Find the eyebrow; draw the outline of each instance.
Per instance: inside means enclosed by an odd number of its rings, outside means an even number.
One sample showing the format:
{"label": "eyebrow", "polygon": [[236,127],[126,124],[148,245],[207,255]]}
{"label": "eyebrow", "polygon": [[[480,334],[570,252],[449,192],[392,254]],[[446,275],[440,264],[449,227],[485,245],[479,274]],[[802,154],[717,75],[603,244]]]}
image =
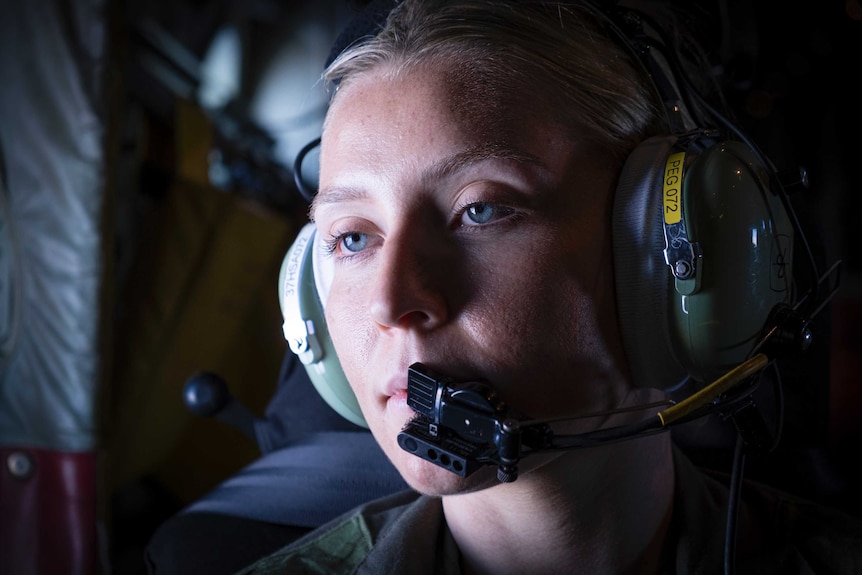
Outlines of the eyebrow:
{"label": "eyebrow", "polygon": [[497,143],[487,143],[457,153],[442,159],[425,170],[422,175],[423,181],[435,181],[451,175],[470,166],[484,161],[497,159],[508,160],[531,165],[547,170],[545,166],[537,157],[503,144]]}
{"label": "eyebrow", "polygon": [[[510,160],[518,163],[531,165],[546,173],[549,169],[536,156],[499,143],[479,145],[446,157],[436,162],[424,170],[421,175],[421,182],[438,181],[478,163],[489,160]],[[312,221],[318,206],[348,201],[363,199],[368,195],[366,191],[358,188],[334,186],[322,189],[315,195],[309,210],[309,214]]]}
{"label": "eyebrow", "polygon": [[314,216],[319,206],[324,205],[367,198],[368,195],[366,191],[357,188],[345,187],[340,187],[336,186],[319,190],[315,195],[308,210],[310,221],[316,220]]}

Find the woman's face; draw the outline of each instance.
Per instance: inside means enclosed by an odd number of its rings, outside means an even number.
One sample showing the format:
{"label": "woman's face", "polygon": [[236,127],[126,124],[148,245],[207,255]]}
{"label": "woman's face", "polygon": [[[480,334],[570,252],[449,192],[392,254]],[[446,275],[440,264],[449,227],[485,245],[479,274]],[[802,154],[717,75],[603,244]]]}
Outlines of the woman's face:
{"label": "woman's face", "polygon": [[333,268],[333,280],[324,311],[338,356],[373,434],[407,481],[419,491],[440,495],[478,488],[490,473],[461,478],[399,448],[395,438],[414,412],[406,405],[407,367],[416,361],[457,380],[486,380],[507,404],[533,418],[572,416],[616,406],[625,389],[615,314],[609,223],[615,173],[608,158],[549,118],[550,112],[530,97],[505,101],[439,71],[425,69],[391,77],[378,72],[367,73],[342,87],[330,109],[322,140],[320,188],[312,213]]}

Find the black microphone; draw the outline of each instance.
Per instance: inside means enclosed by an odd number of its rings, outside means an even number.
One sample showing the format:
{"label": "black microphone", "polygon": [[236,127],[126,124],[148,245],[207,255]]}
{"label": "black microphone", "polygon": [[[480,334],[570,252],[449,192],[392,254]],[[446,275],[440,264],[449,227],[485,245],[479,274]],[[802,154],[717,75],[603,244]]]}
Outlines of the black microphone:
{"label": "black microphone", "polygon": [[768,360],[764,354],[757,354],[707,386],[679,403],[662,402],[556,420],[562,421],[609,415],[613,413],[662,407],[666,408],[639,422],[573,435],[555,436],[548,422],[530,419],[506,405],[492,388],[481,382],[456,382],[447,376],[435,373],[422,363],[414,363],[408,369],[407,403],[418,415],[405,425],[397,437],[398,444],[404,450],[465,478],[484,465],[496,465],[498,481],[511,482],[517,480],[519,460],[523,457],[541,451],[575,449],[642,437],[667,430],[672,425],[689,421],[720,410],[727,404],[716,400],[767,366]]}
{"label": "black microphone", "polygon": [[527,424],[522,415],[509,408],[488,385],[478,382],[455,383],[449,377],[434,373],[421,363],[415,363],[408,368],[407,404],[418,414],[398,434],[398,442],[402,449],[464,477],[470,475],[483,465],[498,465],[498,479],[502,482],[511,482],[517,478],[517,463],[526,452],[548,447],[551,435],[550,428],[544,423]]}

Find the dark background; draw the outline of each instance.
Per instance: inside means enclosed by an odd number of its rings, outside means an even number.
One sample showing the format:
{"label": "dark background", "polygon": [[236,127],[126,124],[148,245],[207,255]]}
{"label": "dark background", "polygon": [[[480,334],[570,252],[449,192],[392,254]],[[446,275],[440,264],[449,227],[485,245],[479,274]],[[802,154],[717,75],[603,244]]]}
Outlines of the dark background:
{"label": "dark background", "polygon": [[[142,552],[150,535],[161,522],[257,456],[257,446],[233,428],[188,414],[180,402],[181,383],[197,369],[212,369],[224,375],[236,396],[260,415],[274,390],[285,348],[275,290],[278,265],[305,214],[305,204],[292,182],[292,166],[272,154],[272,145],[285,128],[262,125],[249,118],[249,103],[261,86],[262,72],[279,48],[313,24],[324,28],[322,54],[358,4],[336,0],[308,3],[285,0],[130,0],[108,3],[110,60],[107,72],[112,257],[108,307],[113,314],[105,348],[107,380],[101,400],[108,472],[103,487],[113,573],[143,574]],[[813,355],[788,382],[787,446],[829,454],[828,473],[837,468],[840,478],[853,477],[851,468],[862,429],[859,377],[862,372],[862,259],[856,234],[862,227],[860,160],[859,55],[862,51],[862,8],[856,0],[789,4],[778,0],[696,2],[717,23],[706,35],[716,43],[716,71],[727,90],[737,121],[782,171],[807,167],[812,184],[793,198],[824,266],[842,259],[841,288],[816,324]],[[238,93],[227,109],[203,111],[194,98],[195,77],[178,71],[148,40],[140,25],[154,22],[196,59],[203,59],[216,33],[229,22],[241,30],[243,71]],[[237,172],[224,190],[211,185],[206,172],[215,148]],[[164,313],[153,313],[167,300],[174,302]],[[172,71],[173,83],[153,70]],[[851,510],[860,510],[856,499],[846,502]]]}

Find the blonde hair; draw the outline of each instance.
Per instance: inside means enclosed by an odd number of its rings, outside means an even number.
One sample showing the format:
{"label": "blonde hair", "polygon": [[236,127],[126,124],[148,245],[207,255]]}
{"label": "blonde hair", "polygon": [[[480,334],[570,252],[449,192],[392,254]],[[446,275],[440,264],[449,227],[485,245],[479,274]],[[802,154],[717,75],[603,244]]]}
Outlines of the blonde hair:
{"label": "blonde hair", "polygon": [[430,65],[439,65],[471,82],[480,97],[484,91],[497,97],[518,98],[543,114],[548,108],[559,122],[587,130],[597,142],[622,159],[642,139],[662,129],[664,115],[652,83],[630,51],[607,33],[600,16],[586,5],[575,3],[507,0],[403,0],[395,6],[378,34],[359,40],[340,54],[325,71],[324,79],[337,97],[338,88],[371,69],[384,69],[393,74]]}

